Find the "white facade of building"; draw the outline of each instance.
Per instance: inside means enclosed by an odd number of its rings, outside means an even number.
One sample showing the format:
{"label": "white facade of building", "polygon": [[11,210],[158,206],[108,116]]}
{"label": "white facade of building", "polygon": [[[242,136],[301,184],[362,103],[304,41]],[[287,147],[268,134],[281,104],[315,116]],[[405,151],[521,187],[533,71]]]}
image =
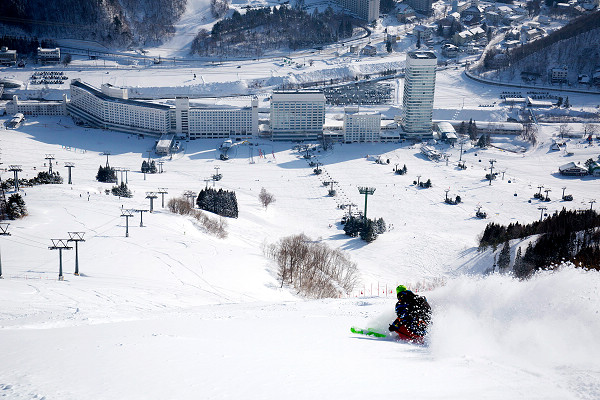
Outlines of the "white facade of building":
{"label": "white facade of building", "polygon": [[407,53],[403,101],[402,127],[405,132],[410,135],[428,135],[432,133],[433,103],[434,99],[437,58],[433,52],[427,51],[415,51]]}
{"label": "white facade of building", "polygon": [[13,99],[6,103],[6,112],[9,114],[15,114],[20,113],[27,116],[48,115],[67,115],[67,102],[66,95],[63,95],[63,101],[25,101],[19,100],[17,95],[13,95]]}
{"label": "white facade of building", "polygon": [[174,106],[127,99],[127,90],[104,84],[101,91],[76,79],[71,84],[71,99],[68,105],[68,110],[70,114],[92,126],[107,129],[112,129],[132,133],[156,135],[175,134],[179,137],[194,139],[199,138],[227,138],[233,136],[248,138],[258,134],[258,103],[254,99],[251,107],[238,108],[234,107],[191,107],[187,97],[177,97]]}
{"label": "white facade of building", "polygon": [[381,113],[365,114],[366,113],[361,114],[358,107],[346,107],[343,119],[343,132],[344,142],[348,143],[355,142],[376,142],[380,141],[381,123]]}
{"label": "white facade of building", "polygon": [[275,140],[298,140],[315,139],[322,136],[325,117],[325,97],[323,92],[315,91],[297,91],[295,92],[274,92],[271,99],[270,118],[272,137]]}
{"label": "white facade of building", "polygon": [[46,63],[58,63],[61,61],[61,57],[60,48],[46,49],[39,47],[37,49],[37,57],[39,62]]}

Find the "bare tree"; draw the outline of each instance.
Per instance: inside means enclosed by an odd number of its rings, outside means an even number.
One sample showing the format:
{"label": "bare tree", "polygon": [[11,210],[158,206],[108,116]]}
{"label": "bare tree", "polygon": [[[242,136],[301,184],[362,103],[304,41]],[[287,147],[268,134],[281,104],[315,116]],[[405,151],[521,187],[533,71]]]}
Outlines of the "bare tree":
{"label": "bare tree", "polygon": [[262,188],[259,195],[259,199],[261,203],[265,209],[272,203],[276,201],[274,195],[268,192],[267,192],[265,188]]}
{"label": "bare tree", "polygon": [[356,264],[350,260],[346,254],[338,249],[330,249],[326,244],[314,241],[303,234],[299,234],[283,238],[276,244],[265,246],[264,251],[266,255],[277,262],[279,269],[278,273],[282,288],[286,284],[293,286],[300,293],[313,298],[322,298],[337,297],[352,291],[356,283],[358,272]]}
{"label": "bare tree", "polygon": [[528,141],[533,145],[537,144],[537,139],[538,127],[534,123],[528,122],[523,124],[523,130],[522,135],[521,135],[524,140]]}
{"label": "bare tree", "polygon": [[572,129],[568,124],[564,123],[560,125],[559,126],[559,134],[562,139],[569,136],[572,132]]}
{"label": "bare tree", "polygon": [[587,123],[583,125],[583,129],[585,138],[589,137],[591,134],[591,136],[596,135],[600,132],[598,125],[591,123]]}

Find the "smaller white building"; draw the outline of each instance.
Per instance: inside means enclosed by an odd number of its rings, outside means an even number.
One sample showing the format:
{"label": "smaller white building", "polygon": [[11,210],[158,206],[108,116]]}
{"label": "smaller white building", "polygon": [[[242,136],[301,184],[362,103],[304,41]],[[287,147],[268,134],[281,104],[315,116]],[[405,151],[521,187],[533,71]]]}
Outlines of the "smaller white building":
{"label": "smaller white building", "polygon": [[17,59],[17,54],[16,50],[12,50],[7,48],[6,46],[2,46],[1,48],[0,46],[0,65],[10,66],[15,65],[16,65]]}
{"label": "smaller white building", "polygon": [[27,100],[25,101],[19,100],[17,95],[13,96],[12,100],[8,101],[6,105],[6,110],[8,114],[15,114],[19,113],[30,116],[45,115],[67,115],[67,99],[66,94],[63,94],[63,101],[41,101]]}
{"label": "smaller white building", "polygon": [[364,55],[371,56],[375,56],[377,53],[376,47],[371,45],[365,45],[361,51],[362,54]]}
{"label": "smaller white building", "polygon": [[346,107],[344,111],[343,124],[343,132],[344,142],[348,143],[357,142],[380,142],[381,122],[381,113],[360,113],[359,107]]}
{"label": "smaller white building", "polygon": [[552,68],[551,71],[551,82],[554,83],[566,83],[567,81],[568,70],[565,66],[560,68]]}
{"label": "smaller white building", "polygon": [[61,62],[61,55],[60,48],[46,49],[39,47],[37,49],[37,60],[43,64],[53,64]]}

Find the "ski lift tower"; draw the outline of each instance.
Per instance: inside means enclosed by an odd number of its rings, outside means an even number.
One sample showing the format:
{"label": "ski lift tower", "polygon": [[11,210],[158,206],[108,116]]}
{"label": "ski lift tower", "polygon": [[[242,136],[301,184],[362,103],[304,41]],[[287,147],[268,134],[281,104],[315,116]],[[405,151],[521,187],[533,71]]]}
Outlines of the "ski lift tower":
{"label": "ski lift tower", "polygon": [[358,190],[360,194],[364,194],[365,196],[365,200],[364,217],[366,221],[367,219],[367,203],[368,195],[373,195],[376,189],[371,187],[359,187]]}

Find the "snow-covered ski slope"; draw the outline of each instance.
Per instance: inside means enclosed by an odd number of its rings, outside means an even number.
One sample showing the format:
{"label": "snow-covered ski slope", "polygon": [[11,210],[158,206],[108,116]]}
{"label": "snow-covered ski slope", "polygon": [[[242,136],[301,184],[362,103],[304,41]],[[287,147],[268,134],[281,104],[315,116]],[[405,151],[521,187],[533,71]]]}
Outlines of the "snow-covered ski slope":
{"label": "snow-covered ski slope", "polygon": [[[67,178],[66,162],[74,162],[73,184],[23,188],[30,216],[10,223],[10,236],[0,237],[3,279],[0,283],[0,393],[10,399],[182,399],[359,398],[397,395],[433,399],[592,399],[600,397],[599,347],[599,274],[572,269],[543,274],[525,283],[501,275],[481,276],[492,263],[492,254],[476,252],[477,237],[488,222],[529,222],[540,217],[537,201],[527,202],[540,184],[552,189],[548,212],[563,208],[585,208],[600,191],[592,178],[563,179],[556,172],[559,165],[598,156],[598,147],[571,140],[571,156],[548,150],[556,127],[542,125],[538,146],[532,148],[514,138],[496,138],[498,145],[525,146],[526,153],[466,148],[467,171],[456,169],[459,148],[439,148],[451,155],[449,164],[424,159],[417,146],[393,144],[336,145],[332,151],[316,154],[326,173],[317,177],[290,144],[254,141],[258,146],[236,145],[228,162],[218,160],[220,140],[183,142],[184,150],[164,162],[164,173],[144,176],[137,171],[155,140],[78,127],[65,117],[30,118],[19,130],[0,130],[3,166],[22,165],[20,176],[30,178],[45,168],[45,155],[54,154],[54,168]],[[278,283],[274,264],[263,255],[263,245],[298,232],[347,251],[359,266],[362,281],[350,298],[305,301]],[[149,209],[146,193],[168,187],[166,199],[203,188],[217,166],[224,177],[214,187],[236,191],[241,217],[228,221],[228,239],[212,237],[185,217],[173,215],[161,207],[161,196],[154,201],[155,213],[130,218],[128,239],[121,208]],[[393,318],[394,298],[384,292],[399,283],[423,286],[434,310],[434,325],[425,347],[351,335],[351,325],[385,330]],[[337,202],[365,204],[357,186],[374,186],[376,193],[368,198],[368,216],[383,218],[393,228],[371,244],[345,237],[338,222],[343,214]],[[108,151],[110,166],[128,168],[127,179],[135,197],[123,200],[103,192],[111,186],[94,180],[99,165],[105,165]],[[67,238],[69,231],[84,231],[86,241],[79,244],[80,276],[74,276],[74,250],[63,252],[65,281],[58,281],[58,251],[48,249],[50,239]],[[483,178],[491,158],[496,160],[494,169],[507,172],[490,186]],[[277,200],[266,210],[260,206],[257,195],[264,186]],[[337,181],[338,198],[328,197],[323,181]],[[444,205],[445,190],[464,201],[458,206]],[[418,178],[434,183],[431,189],[418,189],[411,183]],[[564,185],[575,200],[570,203],[558,201]],[[391,171],[397,163],[408,167],[408,174],[400,177]],[[473,216],[478,205],[491,216],[487,221]],[[366,155],[390,159],[390,165],[379,165]],[[13,175],[3,171],[3,180]]]}

